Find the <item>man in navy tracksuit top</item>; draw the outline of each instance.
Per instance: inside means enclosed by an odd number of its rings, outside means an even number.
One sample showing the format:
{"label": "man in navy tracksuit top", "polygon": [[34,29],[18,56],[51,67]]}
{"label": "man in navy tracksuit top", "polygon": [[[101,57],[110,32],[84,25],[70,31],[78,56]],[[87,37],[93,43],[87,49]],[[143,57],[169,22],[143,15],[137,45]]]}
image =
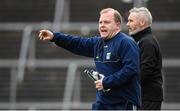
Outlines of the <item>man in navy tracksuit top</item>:
{"label": "man in navy tracksuit top", "polygon": [[[124,110],[126,109],[131,110],[135,107],[139,107],[141,104],[141,98],[140,75],[139,50],[138,46],[132,38],[121,32],[120,33],[122,20],[119,12],[111,8],[106,8],[108,9],[104,9],[100,12],[99,27],[100,36],[88,38],[86,37],[82,37],[52,32],[48,30],[41,30],[39,36],[40,40],[49,40],[53,42],[57,45],[73,53],[80,55],[94,58],[96,69],[99,73],[103,75],[100,80],[95,81],[95,86],[97,90],[96,95],[96,102],[92,106],[93,110]],[[105,89],[111,89],[108,91],[102,91]]]}

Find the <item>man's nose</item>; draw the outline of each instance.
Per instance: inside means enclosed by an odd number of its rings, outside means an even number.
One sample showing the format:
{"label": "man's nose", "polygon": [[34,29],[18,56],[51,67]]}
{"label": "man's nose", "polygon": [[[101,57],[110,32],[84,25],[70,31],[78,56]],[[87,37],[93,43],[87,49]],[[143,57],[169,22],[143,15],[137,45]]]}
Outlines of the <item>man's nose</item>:
{"label": "man's nose", "polygon": [[102,21],[101,26],[104,26],[104,22],[103,23]]}
{"label": "man's nose", "polygon": [[102,24],[101,22],[100,27],[104,27],[105,26],[103,22]]}

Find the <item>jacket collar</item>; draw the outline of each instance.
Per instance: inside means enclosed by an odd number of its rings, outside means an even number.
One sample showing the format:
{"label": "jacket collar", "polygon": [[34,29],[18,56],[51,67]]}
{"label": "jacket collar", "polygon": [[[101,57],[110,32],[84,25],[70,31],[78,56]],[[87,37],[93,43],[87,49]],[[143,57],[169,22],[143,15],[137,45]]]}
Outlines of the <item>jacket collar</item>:
{"label": "jacket collar", "polygon": [[145,35],[152,32],[151,29],[151,27],[148,27],[143,30],[131,36],[135,39],[136,43],[137,42],[142,38],[145,36],[143,35]]}

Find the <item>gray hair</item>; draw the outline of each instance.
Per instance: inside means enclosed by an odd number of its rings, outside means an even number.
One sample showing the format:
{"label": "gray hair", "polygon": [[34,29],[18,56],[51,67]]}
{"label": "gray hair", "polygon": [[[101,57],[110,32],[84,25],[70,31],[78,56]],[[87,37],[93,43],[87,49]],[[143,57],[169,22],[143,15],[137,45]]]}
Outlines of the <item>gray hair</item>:
{"label": "gray hair", "polygon": [[147,8],[143,7],[137,8],[136,7],[132,9],[128,12],[133,13],[131,12],[139,13],[141,17],[145,18],[148,24],[148,26],[151,26],[152,24],[152,16],[150,12]]}

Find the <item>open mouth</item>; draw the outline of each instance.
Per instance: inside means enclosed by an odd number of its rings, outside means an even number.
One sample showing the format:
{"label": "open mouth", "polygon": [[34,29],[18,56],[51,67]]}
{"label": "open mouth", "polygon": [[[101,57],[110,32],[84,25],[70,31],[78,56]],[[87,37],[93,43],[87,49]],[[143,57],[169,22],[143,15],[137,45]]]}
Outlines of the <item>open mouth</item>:
{"label": "open mouth", "polygon": [[107,30],[101,30],[101,32],[107,32]]}

